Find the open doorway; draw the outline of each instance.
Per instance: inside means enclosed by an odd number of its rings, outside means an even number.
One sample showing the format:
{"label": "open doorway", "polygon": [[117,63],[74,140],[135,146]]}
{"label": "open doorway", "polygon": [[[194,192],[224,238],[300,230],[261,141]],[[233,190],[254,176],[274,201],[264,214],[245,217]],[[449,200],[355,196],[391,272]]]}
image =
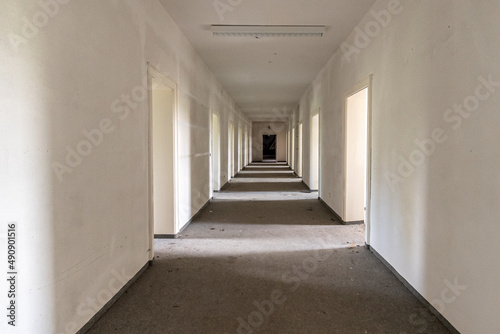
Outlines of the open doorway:
{"label": "open doorway", "polygon": [[235,175],[234,170],[234,126],[232,121],[230,121],[228,131],[228,180],[230,180]]}
{"label": "open doorway", "polygon": [[319,146],[320,137],[319,130],[319,108],[313,115],[311,118],[311,136],[310,145],[311,163],[310,186],[311,190],[315,190],[315,191],[319,189],[319,157],[320,159]]}
{"label": "open doorway", "polygon": [[276,152],[277,136],[275,135],[263,135],[263,161],[276,161]]}
{"label": "open doorway", "polygon": [[249,140],[248,133],[248,128],[249,127],[245,126],[244,139],[244,148],[243,161],[243,165],[245,168],[248,164],[249,163],[248,158],[249,145],[248,144]]}
{"label": "open doorway", "polygon": [[295,170],[295,155],[296,157],[295,150],[295,140],[296,142],[295,133],[295,127],[292,127],[291,142],[291,158],[290,156],[291,168],[293,170]]}
{"label": "open doorway", "polygon": [[298,130],[297,141],[298,139],[297,146],[297,168],[296,172],[299,177],[302,177],[302,166],[303,156],[302,158],[303,150],[302,138],[303,130],[303,125],[301,121],[298,126]]}
{"label": "open doorway", "polygon": [[235,175],[236,174],[242,169],[242,149],[243,145],[242,140],[243,142],[242,132],[242,128],[240,124],[238,127],[238,137],[237,156],[237,171],[235,171]]}
{"label": "open doorway", "polygon": [[150,65],[148,71],[150,90],[150,113],[149,136],[149,172],[150,194],[150,227],[152,231],[151,240],[151,253],[153,249],[152,237],[174,237],[177,232],[177,213],[176,155],[176,136],[177,132],[175,107],[176,103],[176,85]]}
{"label": "open doorway", "polygon": [[344,220],[349,223],[362,222],[366,224],[366,240],[369,245],[370,185],[371,154],[370,131],[370,87],[371,77],[356,86],[346,95],[345,105],[345,195]]}
{"label": "open doorway", "polygon": [[221,170],[220,165],[220,128],[219,117],[217,113],[213,112],[212,114],[211,143],[211,183],[212,187],[211,192],[211,198],[213,195],[213,191],[218,192],[220,189],[220,174]]}

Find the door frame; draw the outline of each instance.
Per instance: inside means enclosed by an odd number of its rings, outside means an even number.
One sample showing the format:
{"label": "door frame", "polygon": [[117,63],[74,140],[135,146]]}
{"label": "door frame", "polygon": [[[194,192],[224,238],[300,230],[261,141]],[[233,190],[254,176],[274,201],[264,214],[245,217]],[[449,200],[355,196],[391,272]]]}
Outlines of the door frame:
{"label": "door frame", "polygon": [[344,93],[343,106],[343,125],[344,132],[343,136],[344,174],[344,195],[343,218],[345,218],[347,207],[347,203],[346,199],[347,193],[347,153],[347,104],[348,98],[365,89],[367,89],[367,122],[366,163],[365,199],[366,203],[365,220],[365,241],[367,245],[370,245],[371,230],[371,206],[372,161],[372,90],[373,74],[370,74],[369,76],[355,85]]}
{"label": "door frame", "polygon": [[295,150],[295,140],[296,142],[295,133],[295,126],[292,126],[291,129],[291,141],[290,146],[291,144],[290,151],[291,155],[290,158],[290,166],[292,170],[295,170],[295,155],[296,157]]}
{"label": "door frame", "polygon": [[304,132],[303,129],[303,123],[304,122],[300,121],[297,126],[298,130],[297,137],[298,135],[297,151],[298,149],[297,158],[297,175],[302,178],[303,176],[303,148],[304,150],[303,143]]}
{"label": "door frame", "polygon": [[310,182],[312,186],[312,173],[313,169],[312,162],[312,146],[313,142],[312,138],[313,128],[313,119],[317,114],[318,120],[317,137],[317,146],[318,144],[317,151],[317,189],[313,189],[318,191],[319,196],[321,196],[320,190],[321,186],[321,128],[321,107],[316,107],[310,114],[310,149],[309,147],[310,155],[310,170],[311,178]]}
{"label": "door frame", "polygon": [[[274,136],[275,142],[275,153],[274,155],[276,163],[278,162],[277,155],[278,157],[278,135],[274,133],[270,133],[272,134],[262,134],[262,140],[264,144],[264,137],[267,136],[267,137]],[[264,145],[262,145],[262,161],[266,160],[264,158]]]}
{"label": "door frame", "polygon": [[148,193],[149,217],[148,221],[149,251],[149,260],[154,261],[154,188],[153,163],[153,126],[152,122],[153,116],[153,80],[157,80],[174,91],[174,98],[172,115],[173,127],[173,167],[174,201],[173,205],[174,209],[174,230],[177,231],[178,227],[178,202],[179,198],[178,193],[178,120],[178,89],[177,84],[168,78],[168,76],[160,71],[154,66],[148,62],[147,67],[148,95],[148,137]]}
{"label": "door frame", "polygon": [[234,171],[234,140],[234,122],[233,120],[229,120],[228,127],[228,171],[229,169],[228,181],[229,181],[235,176]]}
{"label": "door frame", "polygon": [[[211,117],[210,122],[211,126],[210,127],[210,197],[213,197],[213,192],[219,192],[221,184],[221,170],[222,172],[221,163],[221,121],[219,112],[218,112],[211,108],[210,113]],[[214,115],[217,119],[217,123],[218,132],[216,136],[215,132]],[[218,171],[214,172],[214,162],[217,161],[217,165]],[[214,149],[215,146],[217,146],[217,157],[214,150]],[[215,143],[214,139],[217,139],[217,143]],[[215,173],[217,177],[213,177]]]}

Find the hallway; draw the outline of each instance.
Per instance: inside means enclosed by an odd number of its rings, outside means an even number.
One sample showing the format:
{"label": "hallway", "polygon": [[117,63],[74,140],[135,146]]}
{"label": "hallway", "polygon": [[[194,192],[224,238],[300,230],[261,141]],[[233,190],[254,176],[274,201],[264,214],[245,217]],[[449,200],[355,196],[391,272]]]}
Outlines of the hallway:
{"label": "hallway", "polygon": [[[4,314],[0,334],[156,333],[396,333],[500,333],[500,153],[500,1],[322,0],[153,0],[29,1],[3,0],[0,15],[0,96],[3,103],[1,129],[0,248],[4,253],[4,278],[0,283]],[[366,225],[340,225],[365,221]]]}
{"label": "hallway", "polygon": [[88,333],[173,333],[178,334],[211,333],[287,333],[393,333],[398,334],[421,333],[449,333],[441,324],[364,245],[364,228],[360,225],[343,226],[338,223],[330,212],[286,165],[253,163],[239,173],[222,192],[214,194],[214,199],[196,218],[177,240],[155,239],[155,262],[97,323]]}

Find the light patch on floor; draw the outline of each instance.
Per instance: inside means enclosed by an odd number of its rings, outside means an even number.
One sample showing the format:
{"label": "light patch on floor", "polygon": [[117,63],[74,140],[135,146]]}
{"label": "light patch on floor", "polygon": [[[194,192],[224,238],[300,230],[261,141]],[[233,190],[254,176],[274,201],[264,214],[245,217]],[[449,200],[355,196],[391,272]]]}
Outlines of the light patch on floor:
{"label": "light patch on floor", "polygon": [[266,178],[259,178],[260,182],[249,182],[244,172],[233,180],[225,191],[215,195],[214,199],[176,240],[154,240],[155,263],[139,279],[96,324],[88,333],[104,333],[246,334],[261,333],[273,334],[390,333],[401,334],[420,333],[449,333],[440,323],[364,245],[364,225],[345,226],[336,221],[330,210],[319,201],[316,193],[309,193],[299,178],[288,179],[295,182],[265,182]]}

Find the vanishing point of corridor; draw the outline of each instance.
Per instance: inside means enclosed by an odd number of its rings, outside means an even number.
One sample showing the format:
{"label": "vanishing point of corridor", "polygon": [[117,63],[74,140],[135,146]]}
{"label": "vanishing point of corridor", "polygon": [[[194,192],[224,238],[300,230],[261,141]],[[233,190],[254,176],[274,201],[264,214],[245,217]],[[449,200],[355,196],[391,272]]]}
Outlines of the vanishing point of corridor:
{"label": "vanishing point of corridor", "polygon": [[94,326],[88,333],[171,333],[175,334],[292,333],[391,333],[398,334],[421,333],[449,333],[440,323],[364,245],[364,225],[342,226],[318,199],[317,193],[311,193],[287,165],[280,164],[253,163],[239,173],[196,218],[177,240],[155,240],[155,262]]}

